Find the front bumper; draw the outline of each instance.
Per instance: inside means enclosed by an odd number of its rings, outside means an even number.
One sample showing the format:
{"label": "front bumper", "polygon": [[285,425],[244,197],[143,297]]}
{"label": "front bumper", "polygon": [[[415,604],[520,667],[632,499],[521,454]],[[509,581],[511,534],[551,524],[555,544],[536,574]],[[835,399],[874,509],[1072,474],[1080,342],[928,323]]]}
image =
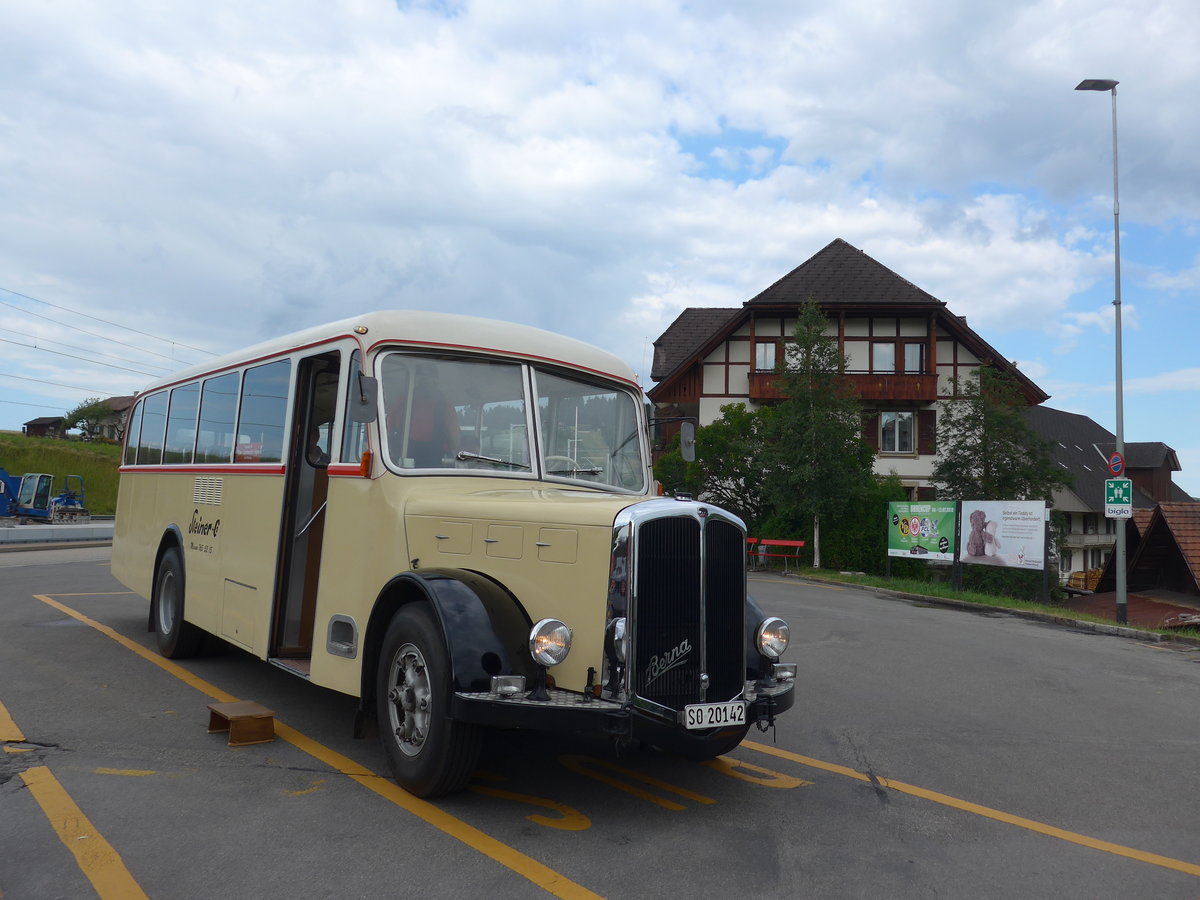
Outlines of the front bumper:
{"label": "front bumper", "polygon": [[[579,693],[550,687],[548,701],[532,701],[524,697],[502,698],[490,693],[455,693],[450,704],[450,718],[485,726],[612,735],[616,737],[635,738],[671,727],[661,716],[638,709],[629,701],[619,701],[607,698],[588,698]],[[747,724],[773,724],[774,717],[790,709],[795,701],[795,681],[768,688],[759,687],[757,698],[747,706]],[[680,720],[675,726],[680,732],[686,732]],[[701,738],[705,731],[692,731]]]}

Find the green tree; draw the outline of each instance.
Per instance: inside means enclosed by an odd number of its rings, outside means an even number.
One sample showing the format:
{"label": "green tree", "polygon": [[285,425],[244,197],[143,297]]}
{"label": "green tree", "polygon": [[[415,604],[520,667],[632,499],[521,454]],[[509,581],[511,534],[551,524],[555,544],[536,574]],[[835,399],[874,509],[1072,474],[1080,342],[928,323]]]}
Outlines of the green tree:
{"label": "green tree", "polygon": [[815,301],[811,299],[800,305],[792,344],[787,347],[785,368],[781,375],[784,400],[771,418],[761,469],[765,473],[775,521],[804,529],[811,523],[813,566],[821,566],[821,518],[850,517],[850,511],[874,486],[872,450],[862,441],[862,407],[845,377],[846,361],[827,329],[828,321]]}
{"label": "green tree", "polygon": [[[963,382],[964,399],[946,403],[939,417],[937,433],[938,452],[931,478],[941,497],[962,500],[1043,500],[1049,508],[1055,491],[1070,484],[1070,475],[1054,463],[1051,453],[1051,443],[1040,438],[1029,425],[1021,411],[1028,406],[1011,378],[989,367],[980,367]],[[1032,597],[1041,592],[1041,581],[1057,585],[1054,561],[1047,557],[1045,574],[980,566],[964,566],[962,583],[966,589],[1017,597]]]}
{"label": "green tree", "polygon": [[964,399],[944,404],[937,426],[937,456],[931,478],[941,496],[956,499],[1001,500],[1043,500],[1050,505],[1054,491],[1067,485],[1069,476],[1053,462],[1050,442],[1040,439],[1020,412],[1027,405],[1012,379],[989,367],[980,367],[963,382]]}
{"label": "green tree", "polygon": [[100,435],[100,426],[103,421],[113,415],[112,407],[105,401],[98,398],[89,398],[65,414],[63,422],[63,432],[76,427],[84,440],[93,440]]}
{"label": "green tree", "polygon": [[695,461],[688,464],[682,459],[677,438],[669,451],[655,465],[655,476],[671,493],[688,493],[727,509],[744,519],[751,533],[755,533],[770,510],[764,473],[764,452],[769,423],[775,411],[769,408],[750,410],[740,403],[723,405],[721,418],[696,430]]}

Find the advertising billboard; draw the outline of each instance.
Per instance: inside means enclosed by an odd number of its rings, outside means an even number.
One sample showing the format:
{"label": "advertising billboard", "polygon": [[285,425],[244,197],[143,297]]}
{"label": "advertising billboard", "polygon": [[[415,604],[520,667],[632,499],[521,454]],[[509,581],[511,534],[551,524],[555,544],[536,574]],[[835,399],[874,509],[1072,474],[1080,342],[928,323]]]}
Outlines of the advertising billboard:
{"label": "advertising billboard", "polygon": [[893,502],[888,504],[888,556],[896,556],[953,561],[955,554],[955,503],[951,501],[933,502]]}
{"label": "advertising billboard", "polygon": [[1044,501],[969,501],[963,500],[959,539],[961,562],[1039,570],[1043,569],[1046,538],[1046,507]]}

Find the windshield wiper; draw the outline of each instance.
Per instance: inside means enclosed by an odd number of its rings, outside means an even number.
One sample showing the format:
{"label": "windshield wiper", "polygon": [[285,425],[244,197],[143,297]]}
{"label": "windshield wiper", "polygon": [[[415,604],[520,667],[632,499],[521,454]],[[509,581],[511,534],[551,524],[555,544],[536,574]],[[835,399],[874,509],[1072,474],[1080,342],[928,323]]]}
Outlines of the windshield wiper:
{"label": "windshield wiper", "polygon": [[502,465],[517,469],[530,469],[529,465],[494,457],[490,457],[477,454],[467,451],[459,451],[454,458],[460,461],[480,461],[498,465]]}
{"label": "windshield wiper", "polygon": [[546,469],[547,474],[560,474],[577,475],[581,474],[600,475],[603,471],[602,467],[592,467],[589,468]]}
{"label": "windshield wiper", "polygon": [[616,455],[621,449],[638,435],[638,429],[636,425],[632,432],[627,436],[612,450],[610,455],[615,457]]}

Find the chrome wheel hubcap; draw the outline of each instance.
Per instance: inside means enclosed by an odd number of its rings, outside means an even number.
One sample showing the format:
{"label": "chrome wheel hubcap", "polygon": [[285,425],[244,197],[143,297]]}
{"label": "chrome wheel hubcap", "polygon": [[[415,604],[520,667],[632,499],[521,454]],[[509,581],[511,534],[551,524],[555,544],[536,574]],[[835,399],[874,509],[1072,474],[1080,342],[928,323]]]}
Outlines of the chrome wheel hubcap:
{"label": "chrome wheel hubcap", "polygon": [[398,650],[393,658],[389,672],[388,711],[390,728],[402,753],[408,756],[417,756],[421,751],[428,734],[431,715],[431,698],[432,694],[427,666],[421,651],[412,643],[405,643]]}

